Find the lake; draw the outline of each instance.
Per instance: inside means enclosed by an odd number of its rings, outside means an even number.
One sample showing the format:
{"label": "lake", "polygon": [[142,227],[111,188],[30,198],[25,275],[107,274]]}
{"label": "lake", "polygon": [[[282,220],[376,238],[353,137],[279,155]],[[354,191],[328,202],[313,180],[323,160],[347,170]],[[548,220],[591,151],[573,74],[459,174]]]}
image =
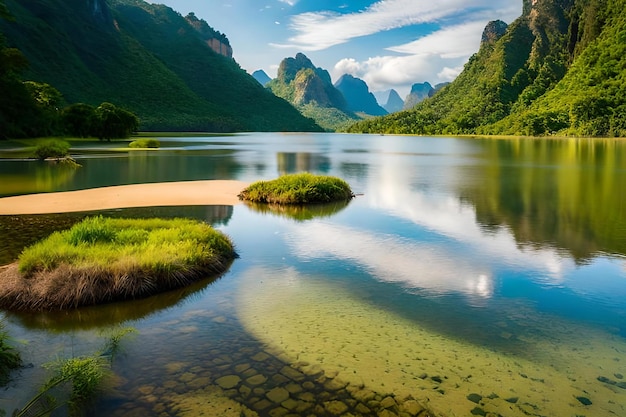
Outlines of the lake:
{"label": "lake", "polygon": [[[501,139],[365,135],[256,133],[224,136],[163,137],[161,150],[126,152],[107,149],[121,144],[84,145],[76,157],[82,169],[19,159],[0,160],[0,196],[150,182],[217,179],[253,181],[304,171],[345,178],[357,195],[350,203],[293,210],[246,206],[159,207],[105,211],[103,215],[128,217],[181,216],[205,220],[232,237],[239,256],[222,277],[147,299],[58,313],[22,314],[3,312],[7,332],[19,343],[26,365],[0,395],[0,406],[9,413],[32,398],[47,375],[41,364],[98,351],[111,328],[131,326],[138,332],[122,341],[123,352],[113,360],[114,382],[88,413],[95,416],[247,416],[418,415],[421,405],[437,416],[495,415],[510,416],[626,416],[626,141],[603,139]],[[92,213],[0,217],[0,264],[12,263],[23,247]]]}

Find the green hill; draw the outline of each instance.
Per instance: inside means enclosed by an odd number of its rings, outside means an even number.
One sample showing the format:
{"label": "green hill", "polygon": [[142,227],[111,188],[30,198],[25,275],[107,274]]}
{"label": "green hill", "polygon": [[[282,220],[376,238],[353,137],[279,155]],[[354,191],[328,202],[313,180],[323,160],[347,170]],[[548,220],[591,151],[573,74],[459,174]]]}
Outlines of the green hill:
{"label": "green hill", "polygon": [[[0,20],[0,30],[5,36],[7,46],[19,49],[28,60],[29,66],[21,78],[50,84],[61,92],[67,103],[81,102],[93,105],[106,101],[128,109],[139,116],[142,130],[259,131],[320,131],[319,127],[310,119],[305,118],[287,102],[276,97],[261,86],[227,54],[232,51],[225,35],[215,31],[192,14],[186,18],[166,6],[152,4],[139,0],[45,0],[31,1],[5,0],[6,7],[14,17],[13,21]],[[220,55],[220,46],[226,52]]]}
{"label": "green hill", "polygon": [[354,132],[428,134],[473,134],[626,136],[626,0],[524,0],[523,15],[507,27],[491,24],[486,27],[480,49],[469,61],[456,80],[436,94],[410,110],[356,123],[347,130]]}

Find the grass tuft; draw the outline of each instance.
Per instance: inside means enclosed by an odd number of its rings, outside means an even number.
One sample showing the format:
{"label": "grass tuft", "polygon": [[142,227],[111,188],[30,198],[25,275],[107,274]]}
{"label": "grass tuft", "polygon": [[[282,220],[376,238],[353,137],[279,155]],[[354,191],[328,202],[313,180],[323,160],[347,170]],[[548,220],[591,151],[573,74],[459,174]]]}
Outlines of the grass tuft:
{"label": "grass tuft", "polygon": [[131,142],[127,145],[131,148],[159,148],[161,144],[160,144],[159,140],[152,138],[141,138],[143,139],[138,139]]}
{"label": "grass tuft", "polygon": [[323,203],[338,201],[347,201],[354,197],[349,185],[342,179],[330,176],[316,175],[309,173],[288,174],[271,181],[259,181],[252,184],[241,192],[238,196],[241,200],[257,203],[288,204],[300,204]]}
{"label": "grass tuft", "polygon": [[187,219],[115,219],[98,216],[85,219],[68,230],[53,233],[47,238],[25,249],[20,256],[17,263],[0,271],[0,281],[4,282],[0,290],[0,307],[24,310],[44,310],[70,308],[132,298],[142,297],[186,285],[198,279],[223,272],[236,256],[232,243],[228,237],[204,223]]}

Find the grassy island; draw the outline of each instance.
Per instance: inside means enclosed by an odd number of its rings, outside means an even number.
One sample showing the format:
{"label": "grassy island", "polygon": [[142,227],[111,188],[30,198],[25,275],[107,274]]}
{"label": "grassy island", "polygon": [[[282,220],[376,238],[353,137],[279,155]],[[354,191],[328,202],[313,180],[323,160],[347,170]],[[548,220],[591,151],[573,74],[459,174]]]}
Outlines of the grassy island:
{"label": "grassy island", "polygon": [[275,180],[255,182],[243,190],[237,197],[242,200],[254,203],[291,204],[325,203],[350,200],[354,195],[349,185],[342,179],[330,176],[316,175],[309,173],[300,173],[281,176]]}
{"label": "grassy island", "polygon": [[0,307],[19,310],[41,310],[64,309],[121,300],[139,298],[183,286],[212,274],[224,273],[236,255],[230,239],[220,232],[201,222],[185,219],[115,219],[98,216],[85,219],[68,230],[54,233],[47,238],[25,249],[16,262],[0,269]]}

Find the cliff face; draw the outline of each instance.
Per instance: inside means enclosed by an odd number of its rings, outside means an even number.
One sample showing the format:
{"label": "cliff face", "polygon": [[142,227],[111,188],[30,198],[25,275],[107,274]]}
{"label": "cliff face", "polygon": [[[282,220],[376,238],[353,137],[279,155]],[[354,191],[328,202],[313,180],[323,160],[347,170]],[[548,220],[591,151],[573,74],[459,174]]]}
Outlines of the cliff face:
{"label": "cliff face", "polygon": [[276,79],[277,83],[281,84],[292,90],[291,97],[287,98],[294,104],[300,106],[313,102],[322,107],[333,107],[342,110],[347,110],[347,104],[345,99],[341,92],[334,87],[331,81],[331,77],[327,71],[319,67],[315,67],[308,57],[299,52],[294,58],[289,57],[284,59],[280,63]]}
{"label": "cliff face", "polygon": [[231,59],[233,55],[233,51],[226,36],[210,27],[205,20],[197,18],[194,13],[190,13],[184,18],[197,32],[201,40],[202,40],[216,53]]}

